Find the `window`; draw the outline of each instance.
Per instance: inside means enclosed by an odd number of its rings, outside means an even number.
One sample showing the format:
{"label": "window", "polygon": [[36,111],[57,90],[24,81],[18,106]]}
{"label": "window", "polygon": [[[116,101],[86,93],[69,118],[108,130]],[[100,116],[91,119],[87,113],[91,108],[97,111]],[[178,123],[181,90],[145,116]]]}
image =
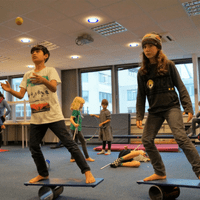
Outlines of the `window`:
{"label": "window", "polygon": [[137,91],[135,90],[127,90],[127,101],[132,101],[136,99],[137,95]]}
{"label": "window", "polygon": [[[176,64],[176,67],[185,86],[188,92],[192,102],[193,110],[195,113],[195,103],[194,90],[194,86],[193,69],[193,64],[191,63],[187,63],[183,64]],[[181,105],[181,109],[183,112],[183,109]]]}
{"label": "window", "polygon": [[101,83],[110,85],[111,83],[111,75],[104,72],[105,73],[99,73],[99,82]]}
{"label": "window", "polygon": [[100,71],[90,72],[85,72],[81,73],[81,77],[83,77],[83,75],[88,77],[88,82],[84,82],[83,78],[81,84],[82,88],[82,96],[85,100],[86,101],[84,105],[83,112],[85,114],[99,114],[101,109],[101,100],[105,98],[106,99],[108,100],[109,104],[107,108],[112,114],[112,95],[111,76],[111,70],[104,70]]}
{"label": "window", "polygon": [[101,103],[103,99],[107,99],[109,103],[112,103],[112,98],[111,93],[99,92],[99,102]]}
{"label": "window", "polygon": [[[24,117],[24,104],[16,104],[16,116],[17,118],[21,118]],[[12,87],[14,90],[19,92],[20,91],[20,87],[19,87],[23,78],[13,78],[12,81]],[[29,117],[31,116],[31,110],[30,105],[28,102],[26,105],[26,116]],[[12,95],[13,101],[21,101],[25,100],[28,101],[28,95],[26,91],[24,98],[23,99],[19,99],[13,96]]]}
{"label": "window", "polygon": [[[118,81],[119,99],[119,113],[135,113],[136,111],[137,90],[137,74],[140,67],[136,67],[127,69],[123,68],[118,68]],[[148,110],[148,101],[146,100],[145,108],[145,112],[149,111]]]}
{"label": "window", "polygon": [[136,111],[136,107],[128,107],[128,113],[135,113]]}
{"label": "window", "polygon": [[88,73],[82,73],[81,76],[82,82],[86,82],[84,83],[88,82]]}
{"label": "window", "polygon": [[89,91],[82,91],[82,97],[85,101],[86,102],[90,101],[89,100]]}
{"label": "window", "polygon": [[[0,91],[4,96],[5,100],[9,100],[7,98],[7,92],[6,91],[1,88],[3,87],[0,87]],[[1,79],[0,82],[0,84],[2,83],[6,83],[7,79]],[[1,86],[2,85],[0,85],[0,86]]]}

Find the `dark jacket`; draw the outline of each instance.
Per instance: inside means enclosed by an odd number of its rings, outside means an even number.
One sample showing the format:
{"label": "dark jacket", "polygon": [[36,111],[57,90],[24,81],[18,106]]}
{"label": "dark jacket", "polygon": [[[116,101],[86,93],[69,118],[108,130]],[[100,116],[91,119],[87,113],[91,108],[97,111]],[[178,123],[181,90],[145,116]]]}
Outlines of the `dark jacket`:
{"label": "dark jacket", "polygon": [[[177,69],[172,61],[169,61],[168,66],[168,72],[163,75],[158,75],[156,68],[156,64],[150,66],[147,74],[143,74],[140,68],[137,75],[138,85],[137,97],[136,110],[137,108],[136,117],[137,120],[143,120],[144,116],[146,96],[149,103],[149,110],[148,108],[149,113],[157,113],[169,110],[170,109],[176,107],[180,108],[179,98],[180,97],[180,101],[186,113],[192,113],[193,115],[192,103],[186,88],[181,79]],[[179,97],[178,96],[175,90],[175,86],[179,93]]]}

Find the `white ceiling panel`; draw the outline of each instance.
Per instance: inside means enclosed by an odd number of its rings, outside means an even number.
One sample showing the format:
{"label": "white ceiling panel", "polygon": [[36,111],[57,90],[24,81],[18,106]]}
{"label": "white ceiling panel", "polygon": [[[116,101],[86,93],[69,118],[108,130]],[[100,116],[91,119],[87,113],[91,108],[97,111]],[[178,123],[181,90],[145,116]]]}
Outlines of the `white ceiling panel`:
{"label": "white ceiling panel", "polygon": [[123,0],[125,1],[121,1],[114,4],[107,6],[100,9],[107,14],[109,16],[116,20],[127,17],[135,13],[135,15],[139,15],[140,14],[142,10],[133,2],[135,1],[129,0]]}
{"label": "white ceiling panel", "polygon": [[180,0],[133,0],[139,5],[137,6],[141,6],[139,7],[146,12],[154,11],[157,10],[171,6],[174,6],[176,4],[180,4],[179,1]]}
{"label": "white ceiling panel", "polygon": [[7,39],[17,36],[15,35],[19,35],[22,33],[20,31],[14,30],[3,25],[0,25],[0,34],[1,38],[6,39]]}
{"label": "white ceiling panel", "polygon": [[95,9],[95,7],[91,4],[88,2],[84,0],[57,0],[57,1],[47,5],[68,17],[72,17],[88,11]]}
{"label": "white ceiling panel", "polygon": [[46,26],[50,24],[58,23],[58,22],[63,20],[66,19],[66,16],[62,14],[58,11],[55,10],[51,8],[49,8],[46,6],[41,7],[43,8],[39,7],[39,9],[33,10],[34,11],[28,13],[24,15],[24,17],[29,18],[29,19],[35,21],[33,22],[39,23]]}
{"label": "white ceiling panel", "polygon": [[[136,48],[131,48],[127,45],[132,42],[141,42],[142,37],[149,32],[155,31],[161,34],[168,33],[176,40],[172,42],[167,41],[163,43],[163,50],[170,59],[192,57],[192,53],[200,56],[200,15],[194,16],[189,16],[184,9],[182,5],[184,0],[91,0],[42,0],[38,1],[34,0],[2,0],[0,6],[0,55],[9,60],[0,63],[0,76],[15,74],[21,74],[29,70],[26,65],[32,64],[30,52],[32,45],[45,41],[57,45],[58,48],[50,51],[51,56],[46,65],[60,68],[61,69],[70,69],[129,63],[140,61],[140,54],[142,51],[141,45]],[[113,21],[116,21],[126,28],[126,32],[119,33],[108,36],[103,36],[95,32],[90,28],[99,26]],[[79,46],[75,44],[75,39],[82,34],[89,34],[94,40],[93,42]],[[93,16],[99,18],[99,22],[95,24],[89,24],[86,19]],[[24,23],[19,26],[15,24],[15,17],[22,16]],[[32,43],[24,44],[19,41],[23,37],[30,37]],[[72,60],[70,55],[78,55],[81,57],[77,60]]]}
{"label": "white ceiling panel", "polygon": [[178,4],[174,5],[171,5],[169,6],[158,10],[152,11],[149,13],[153,19],[162,25],[162,21],[163,22],[176,19],[184,17],[188,16],[187,15],[186,11],[183,9],[182,5]]}
{"label": "white ceiling panel", "polygon": [[88,2],[89,2],[94,6],[98,8],[100,7],[104,7],[109,5],[112,4],[122,1],[120,0],[88,0]]}
{"label": "white ceiling panel", "polygon": [[2,24],[5,26],[12,29],[17,30],[24,33],[25,32],[29,32],[31,30],[37,29],[43,26],[39,23],[37,23],[37,22],[25,17],[23,17],[23,25],[17,25],[15,22],[15,18],[12,19],[7,21],[4,23]]}
{"label": "white ceiling panel", "polygon": [[49,27],[53,29],[62,33],[68,34],[71,33],[79,31],[85,29],[86,27],[78,23],[73,20],[68,18],[69,19],[62,20],[56,23],[50,24]]}

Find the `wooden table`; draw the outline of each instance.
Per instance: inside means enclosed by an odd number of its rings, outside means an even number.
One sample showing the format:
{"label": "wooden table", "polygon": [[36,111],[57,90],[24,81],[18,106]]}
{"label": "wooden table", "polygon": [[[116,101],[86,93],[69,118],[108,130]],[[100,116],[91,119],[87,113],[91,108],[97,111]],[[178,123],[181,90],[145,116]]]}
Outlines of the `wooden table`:
{"label": "wooden table", "polygon": [[[4,135],[4,145],[7,145],[8,137],[8,128],[9,124],[11,126],[21,126],[22,128],[22,148],[24,148],[24,141],[26,145],[27,148],[28,146],[28,135],[27,128],[30,124],[30,121],[15,121],[17,122],[6,120],[4,124],[6,126],[7,126],[3,133]],[[69,118],[65,118],[64,120],[67,127],[69,127],[71,123],[69,120]]]}
{"label": "wooden table", "polygon": [[28,147],[28,141],[27,130],[27,126],[30,125],[30,122],[26,121],[27,122],[23,121],[19,121],[15,122],[11,121],[7,121],[3,124],[7,127],[6,128],[4,132],[4,145],[7,145],[8,137],[8,126],[15,126],[15,130],[16,128],[16,126],[22,126],[22,148],[24,148],[24,141],[26,141],[26,147]]}

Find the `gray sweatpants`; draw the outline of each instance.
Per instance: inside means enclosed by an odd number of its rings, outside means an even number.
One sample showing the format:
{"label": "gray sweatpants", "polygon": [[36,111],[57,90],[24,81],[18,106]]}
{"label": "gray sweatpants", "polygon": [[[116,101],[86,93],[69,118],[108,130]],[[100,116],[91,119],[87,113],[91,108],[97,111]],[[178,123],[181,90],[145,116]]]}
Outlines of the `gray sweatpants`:
{"label": "gray sweatpants", "polygon": [[179,108],[173,108],[167,111],[155,114],[149,114],[147,119],[145,125],[142,138],[142,141],[146,151],[148,154],[154,169],[156,175],[165,176],[166,174],[165,167],[159,152],[156,147],[154,143],[154,140],[165,119],[168,123],[171,129],[174,136],[174,138],[181,149],[182,149],[191,165],[192,165],[192,168],[198,178],[200,175],[200,158],[198,152],[195,147],[186,134],[185,131],[182,114]]}

